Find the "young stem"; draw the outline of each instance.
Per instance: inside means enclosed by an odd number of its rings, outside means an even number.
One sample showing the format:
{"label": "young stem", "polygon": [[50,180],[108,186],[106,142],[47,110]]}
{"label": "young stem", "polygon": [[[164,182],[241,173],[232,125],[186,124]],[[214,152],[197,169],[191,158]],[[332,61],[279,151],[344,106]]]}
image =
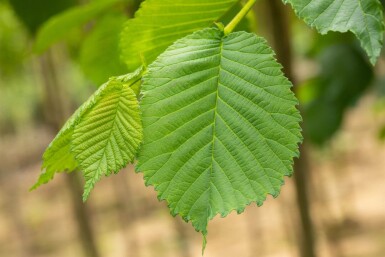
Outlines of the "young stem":
{"label": "young stem", "polygon": [[257,1],[258,0],[248,0],[248,1],[238,13],[224,29],[224,34],[227,35],[231,33],[240,22],[247,14],[251,9],[253,6]]}

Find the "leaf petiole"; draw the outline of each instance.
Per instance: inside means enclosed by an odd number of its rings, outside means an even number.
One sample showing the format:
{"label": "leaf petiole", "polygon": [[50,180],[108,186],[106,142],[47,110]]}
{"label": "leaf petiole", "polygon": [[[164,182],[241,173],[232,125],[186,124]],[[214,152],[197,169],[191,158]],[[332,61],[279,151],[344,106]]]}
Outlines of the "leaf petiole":
{"label": "leaf petiole", "polygon": [[239,23],[247,14],[251,9],[253,6],[257,1],[258,0],[248,0],[248,1],[243,7],[237,14],[224,29],[224,34],[227,35],[231,33]]}

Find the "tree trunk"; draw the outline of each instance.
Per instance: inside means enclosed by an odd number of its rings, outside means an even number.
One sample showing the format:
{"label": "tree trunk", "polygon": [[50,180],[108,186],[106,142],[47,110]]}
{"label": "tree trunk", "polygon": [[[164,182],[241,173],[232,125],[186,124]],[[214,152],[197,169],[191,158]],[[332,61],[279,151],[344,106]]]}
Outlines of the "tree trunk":
{"label": "tree trunk", "polygon": [[[44,114],[49,125],[57,132],[58,132],[70,114],[69,101],[65,101],[64,93],[65,93],[60,83],[56,73],[56,63],[53,57],[53,50],[50,50],[40,58],[41,72],[45,94],[44,99]],[[66,175],[67,186],[68,185],[71,198],[72,209],[76,220],[79,237],[84,251],[84,256],[91,257],[97,257],[101,256],[98,252],[87,213],[86,204],[83,204],[81,196],[82,194],[82,188],[79,176],[76,172]]]}
{"label": "tree trunk", "polygon": [[116,198],[119,203],[118,213],[120,222],[122,226],[122,233],[126,241],[126,247],[125,251],[127,256],[140,256],[140,246],[138,243],[137,234],[137,230],[135,226],[136,221],[140,218],[140,215],[135,196],[135,193],[131,185],[128,180],[127,172],[134,172],[132,167],[122,170],[118,176],[114,176],[113,179],[115,194]]}

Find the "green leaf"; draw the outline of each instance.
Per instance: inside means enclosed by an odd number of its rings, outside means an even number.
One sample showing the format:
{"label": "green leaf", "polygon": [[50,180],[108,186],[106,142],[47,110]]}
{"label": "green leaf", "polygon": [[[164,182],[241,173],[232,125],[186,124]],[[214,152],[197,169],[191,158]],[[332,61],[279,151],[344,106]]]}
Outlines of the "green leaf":
{"label": "green leaf", "polygon": [[140,10],[135,15],[134,19],[127,21],[127,23],[121,37],[121,46],[123,58],[130,70],[134,70],[145,62],[145,64],[149,64],[155,60],[157,56],[161,53],[176,40],[181,38],[193,32],[212,25],[214,21],[220,21],[220,18],[238,4],[239,0],[213,0],[209,1],[199,0],[192,0],[188,1],[182,0],[147,0],[142,3]]}
{"label": "green leaf", "polygon": [[92,108],[83,115],[81,119],[75,127],[72,137],[71,150],[75,155],[75,157],[84,173],[86,182],[83,197],[84,202],[87,199],[96,182],[99,181],[102,175],[108,176],[113,172],[117,173],[130,162],[133,162],[139,145],[142,140],[142,128],[139,109],[139,104],[134,91],[131,87],[141,83],[141,76],[133,76],[128,82],[124,83],[117,80],[110,80],[107,87],[98,96],[98,100]]}
{"label": "green leaf", "polygon": [[86,5],[81,6],[77,6],[59,14],[55,16],[50,19],[39,29],[35,43],[34,47],[34,51],[40,53],[44,51],[48,48],[53,44],[63,39],[73,29],[79,27],[97,16],[102,13],[111,8],[119,3],[125,2],[127,0],[99,0],[97,1],[93,1]]}
{"label": "green leaf", "polygon": [[378,0],[282,0],[286,3],[290,3],[298,16],[304,20],[309,25],[316,28],[320,33],[325,34],[329,31],[344,32],[350,31],[355,34],[360,41],[362,46],[366,51],[372,63],[375,64],[380,53],[383,43],[383,35],[384,29],[382,7]]}
{"label": "green leaf", "polygon": [[84,41],[81,48],[80,55],[80,64],[82,69],[86,76],[90,79],[97,85],[99,85],[108,79],[109,77],[127,73],[127,69],[124,63],[121,61],[119,47],[119,35],[127,18],[126,16],[119,12],[111,12],[95,23],[94,28]]}
{"label": "green leaf", "polygon": [[137,170],[143,172],[147,185],[153,185],[158,192],[159,199],[167,201],[173,215],[179,214],[186,221],[191,221],[196,230],[206,236],[208,221],[218,214],[224,217],[234,209],[240,214],[251,201],[261,205],[268,194],[278,196],[284,177],[292,174],[293,157],[298,156],[298,144],[301,140],[299,123],[301,118],[296,108],[297,100],[290,89],[292,85],[284,76],[281,70],[265,40],[252,34],[244,32],[237,32],[224,36],[222,31],[215,28],[210,28],[199,31],[176,42],[162,54],[149,66],[148,73],[144,76],[141,106],[144,131],[144,140],[139,155]]}
{"label": "green leaf", "polygon": [[[142,137],[138,103],[136,98],[139,90],[142,73],[142,69],[138,69],[136,72],[111,79],[103,85],[72,115],[46,150],[43,156],[43,163],[42,168],[44,171],[40,176],[36,184],[30,189],[35,189],[53,178],[55,173],[67,170],[72,171],[78,168],[83,169],[86,180],[84,199],[86,199],[97,180],[104,174],[109,175],[111,171],[118,172],[120,168],[125,166],[128,162],[132,162]],[[101,155],[101,151],[105,152],[105,156]]]}
{"label": "green leaf", "polygon": [[[320,64],[321,68],[318,76],[308,81],[305,85],[300,87],[300,94],[314,95],[309,102],[303,106],[304,114],[304,118],[306,126],[305,131],[311,142],[320,145],[324,144],[328,140],[337,132],[341,125],[345,112],[363,96],[372,83],[374,75],[372,66],[367,61],[363,52],[357,43],[353,42],[333,45],[325,49],[321,52],[320,59]],[[312,91],[308,94],[306,91]]]}

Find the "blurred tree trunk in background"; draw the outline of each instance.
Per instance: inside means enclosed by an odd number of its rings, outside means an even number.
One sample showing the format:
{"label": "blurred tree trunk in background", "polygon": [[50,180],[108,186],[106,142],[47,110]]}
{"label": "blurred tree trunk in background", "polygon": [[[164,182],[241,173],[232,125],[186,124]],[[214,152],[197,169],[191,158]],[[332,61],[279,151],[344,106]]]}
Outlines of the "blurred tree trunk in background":
{"label": "blurred tree trunk in background", "polygon": [[122,233],[125,239],[126,243],[126,252],[130,254],[130,256],[140,256],[140,248],[136,235],[138,234],[135,227],[135,222],[138,221],[139,216],[139,209],[137,206],[137,202],[134,196],[135,194],[128,180],[127,172],[131,172],[134,170],[126,168],[120,172],[118,176],[114,176],[113,179],[115,194],[118,204],[118,214],[122,229]]}
{"label": "blurred tree trunk in background", "polygon": [[[46,120],[52,129],[57,133],[70,115],[71,111],[69,106],[69,102],[64,90],[62,84],[57,76],[56,63],[53,54],[52,48],[40,57],[41,73],[44,91],[44,112]],[[74,172],[65,176],[71,197],[73,213],[76,220],[78,233],[84,252],[84,256],[91,257],[99,257],[100,255],[97,249],[92,229],[87,210],[87,205],[81,201],[82,187],[80,178],[77,172],[75,170]]]}
{"label": "blurred tree trunk in background", "polygon": [[[287,9],[280,0],[265,0],[262,4],[265,9],[265,25],[269,30],[271,42],[276,53],[278,61],[284,66],[283,70],[285,74],[294,85],[296,85],[296,81],[292,69],[292,56],[290,28],[290,21],[287,14]],[[300,159],[295,159],[294,168],[294,176],[295,188],[299,212],[300,225],[300,249],[302,257],[316,257],[315,249],[313,224],[311,220],[309,196],[308,191],[308,182],[310,181],[308,177],[310,170],[305,142],[305,144],[300,145]],[[297,90],[296,86],[293,89],[295,93]]]}

